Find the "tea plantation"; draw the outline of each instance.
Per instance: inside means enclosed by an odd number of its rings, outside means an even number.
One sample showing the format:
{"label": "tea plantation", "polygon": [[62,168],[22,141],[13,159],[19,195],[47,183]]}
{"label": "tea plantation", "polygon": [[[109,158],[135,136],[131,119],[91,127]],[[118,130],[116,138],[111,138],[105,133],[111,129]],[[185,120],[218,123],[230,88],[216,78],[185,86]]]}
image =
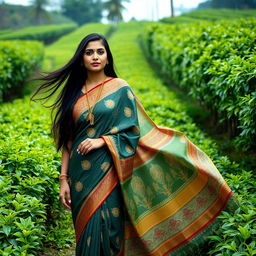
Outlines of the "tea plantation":
{"label": "tea plantation", "polygon": [[[181,66],[185,71],[192,65],[196,65],[198,73],[195,72],[190,76],[180,80],[182,86],[200,86],[193,80],[195,75],[202,82],[201,73],[209,78],[204,83],[204,89],[210,78],[220,87],[224,80],[215,73],[208,74],[204,68],[208,60],[215,63],[221,55],[214,47],[211,52],[205,46],[210,44],[214,45],[214,38],[220,36],[215,27],[208,27],[207,33],[200,33],[204,30],[194,28],[192,23],[189,28],[180,26],[132,22],[118,24],[114,30],[110,25],[94,24],[84,26],[65,36],[53,44],[45,48],[43,70],[52,70],[61,66],[71,57],[76,46],[85,35],[92,32],[96,32],[107,35],[113,53],[118,75],[127,81],[143,104],[148,114],[158,125],[171,127],[185,133],[190,139],[210,156],[234,192],[240,206],[232,216],[225,212],[219,217],[222,221],[222,226],[208,239],[206,248],[202,248],[202,255],[235,255],[256,255],[255,245],[256,227],[256,200],[256,181],[252,171],[245,169],[237,162],[230,161],[228,157],[220,154],[217,144],[194,123],[183,104],[150,65],[147,58],[151,57],[155,61],[161,61],[166,76],[179,82],[181,63],[183,59],[187,62]],[[42,248],[51,248],[64,249],[74,244],[74,233],[70,213],[61,206],[58,198],[59,192],[58,176],[60,169],[60,155],[55,153],[54,145],[50,133],[50,111],[39,104],[30,102],[29,96],[7,103],[1,103],[0,120],[0,254],[10,256],[42,255]],[[240,33],[237,28],[241,26],[241,38],[247,35],[245,44],[247,48],[250,44],[251,37],[243,27],[246,23],[254,31],[254,20],[250,19],[242,21],[234,21],[236,29],[232,30],[233,37],[237,38],[236,31]],[[253,46],[246,51],[247,58],[243,59],[248,65],[250,71],[251,58],[255,58],[255,50]],[[247,98],[250,93],[252,98],[246,102],[247,107],[251,108],[255,107],[255,95],[248,88],[248,93],[239,96]],[[34,58],[42,59],[41,43],[33,54]],[[179,40],[179,34],[186,34],[189,30],[193,32],[189,39]],[[13,71],[9,64],[5,70],[0,72],[0,80],[3,74]],[[236,62],[235,67],[227,60],[230,65],[230,73],[241,64]],[[206,56],[204,64],[195,63],[197,59]],[[236,80],[232,80],[234,84],[228,95],[232,95],[232,88],[237,89]],[[8,91],[8,86],[4,82],[1,91]],[[223,104],[220,100],[213,99],[212,104]],[[249,81],[245,74],[241,71],[243,81]],[[243,112],[246,116],[254,115],[254,111],[250,112]],[[228,56],[233,56],[237,51],[232,49]],[[12,87],[20,86],[23,82],[16,82]],[[241,129],[251,125],[249,120]],[[14,72],[10,76],[19,81]],[[186,55],[180,51],[184,48]],[[225,56],[229,50],[225,48]],[[227,33],[227,39],[232,36]],[[247,74],[250,79],[254,76]],[[57,255],[64,255],[63,251]]]}

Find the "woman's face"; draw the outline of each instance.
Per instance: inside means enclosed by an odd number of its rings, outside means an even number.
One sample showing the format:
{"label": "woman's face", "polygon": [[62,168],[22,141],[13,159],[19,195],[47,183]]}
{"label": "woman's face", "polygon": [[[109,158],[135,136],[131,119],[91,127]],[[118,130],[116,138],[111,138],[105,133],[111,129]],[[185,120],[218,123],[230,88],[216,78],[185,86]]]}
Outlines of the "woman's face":
{"label": "woman's face", "polygon": [[107,63],[107,53],[105,48],[100,39],[96,41],[93,41],[89,42],[84,51],[83,57],[83,61],[84,65],[87,70],[87,71],[96,72],[102,71]]}

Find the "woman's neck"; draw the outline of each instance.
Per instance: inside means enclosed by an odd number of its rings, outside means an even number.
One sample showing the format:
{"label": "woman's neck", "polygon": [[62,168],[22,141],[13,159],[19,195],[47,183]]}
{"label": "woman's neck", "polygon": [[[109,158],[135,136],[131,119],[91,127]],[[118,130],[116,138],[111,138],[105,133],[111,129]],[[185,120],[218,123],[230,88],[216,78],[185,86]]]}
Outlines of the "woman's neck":
{"label": "woman's neck", "polygon": [[106,80],[107,77],[104,72],[99,73],[93,72],[95,73],[89,73],[88,71],[87,76],[86,84],[88,87],[92,87],[96,85],[101,83]]}

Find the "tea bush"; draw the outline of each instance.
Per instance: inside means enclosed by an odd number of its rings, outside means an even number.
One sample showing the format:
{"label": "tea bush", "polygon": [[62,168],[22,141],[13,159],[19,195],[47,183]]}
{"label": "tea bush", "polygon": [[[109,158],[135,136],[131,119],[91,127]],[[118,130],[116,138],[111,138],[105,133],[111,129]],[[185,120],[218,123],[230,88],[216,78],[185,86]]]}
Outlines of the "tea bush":
{"label": "tea bush", "polygon": [[236,138],[235,143],[240,149],[246,150],[255,148],[256,134],[256,110],[255,106],[256,70],[255,40],[256,30],[256,19],[249,18],[229,21],[228,20],[215,23],[204,22],[199,24],[178,24],[174,25],[156,24],[149,27],[145,33],[144,40],[147,54],[159,67],[159,71],[169,79],[171,79],[179,85],[187,89],[191,96],[203,105],[207,106],[218,120],[222,121],[225,128],[231,138]]}
{"label": "tea bush", "polygon": [[161,19],[161,22],[172,24],[177,23],[187,23],[196,22],[201,20],[211,21],[215,21],[225,19],[235,19],[240,18],[255,17],[256,15],[256,11],[253,9],[238,10],[236,9],[205,9],[201,10],[195,10],[181,14],[181,15],[170,18],[171,17]]}
{"label": "tea bush", "polygon": [[[74,234],[72,221],[70,212],[65,211],[59,200],[59,182],[58,178],[60,170],[60,154],[56,153],[53,141],[50,134],[50,126],[51,122],[49,109],[44,108],[38,103],[30,102],[28,96],[23,99],[17,99],[10,103],[1,104],[0,113],[0,205],[1,209],[0,216],[0,255],[17,256],[25,256],[42,255],[42,247],[64,248],[70,246],[74,241]],[[105,26],[99,24],[95,25],[86,25],[78,30],[79,39],[93,30],[103,34],[108,33],[110,26]],[[73,44],[77,46],[76,36],[70,34],[70,38],[65,38]],[[56,43],[56,49],[59,49],[58,43]],[[67,49],[69,50],[70,45],[66,45]],[[62,52],[65,53],[65,47]],[[53,45],[51,49],[55,49]]]}
{"label": "tea bush", "polygon": [[[195,124],[187,114],[183,105],[177,98],[175,94],[166,87],[149,65],[139,46],[138,34],[144,32],[146,23],[129,23],[118,25],[117,30],[109,40],[119,76],[126,79],[142,103],[150,117],[159,125],[173,128],[185,133],[188,137],[191,140],[210,156],[234,192],[240,206],[232,217],[226,211],[219,217],[222,221],[221,227],[214,232],[214,236],[209,238],[207,251],[203,250],[201,255],[223,256],[240,255],[254,255],[255,240],[256,230],[255,225],[256,217],[255,213],[256,201],[256,190],[255,192],[256,181],[252,172],[243,170],[237,163],[233,163],[226,157],[219,154],[217,144],[205,135]],[[235,250],[229,246],[231,241],[235,241]]]}
{"label": "tea bush", "polygon": [[75,51],[77,46],[84,36],[85,36],[90,33],[96,33],[103,34],[107,36],[113,29],[112,25],[106,24],[101,24],[100,27],[98,23],[93,23],[91,24],[87,24],[76,30],[70,34],[62,37],[57,41],[54,44],[50,45],[46,48],[44,65],[44,69],[51,70],[56,69],[64,65],[73,55]]}
{"label": "tea bush", "polygon": [[43,58],[43,53],[44,49],[42,44],[38,42],[24,41],[7,41],[3,42],[0,42],[0,63],[1,61],[0,70],[0,102],[6,100],[14,95],[21,95],[22,93],[24,83],[33,69],[40,66],[42,62]]}
{"label": "tea bush", "polygon": [[0,40],[35,40],[42,41],[47,44],[52,42],[58,38],[70,32],[71,32],[77,28],[77,26],[74,22],[69,24],[48,25],[40,26],[35,26],[27,27],[17,30],[10,31],[9,33],[0,34]]}

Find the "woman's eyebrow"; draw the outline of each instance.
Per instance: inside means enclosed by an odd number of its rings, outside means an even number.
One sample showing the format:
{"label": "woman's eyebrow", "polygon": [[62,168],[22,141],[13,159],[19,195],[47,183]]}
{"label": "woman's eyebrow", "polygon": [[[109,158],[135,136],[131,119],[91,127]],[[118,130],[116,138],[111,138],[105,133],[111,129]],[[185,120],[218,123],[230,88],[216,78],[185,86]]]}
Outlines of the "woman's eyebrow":
{"label": "woman's eyebrow", "polygon": [[104,48],[99,48],[91,49],[93,48],[88,48],[84,50],[104,50]]}

